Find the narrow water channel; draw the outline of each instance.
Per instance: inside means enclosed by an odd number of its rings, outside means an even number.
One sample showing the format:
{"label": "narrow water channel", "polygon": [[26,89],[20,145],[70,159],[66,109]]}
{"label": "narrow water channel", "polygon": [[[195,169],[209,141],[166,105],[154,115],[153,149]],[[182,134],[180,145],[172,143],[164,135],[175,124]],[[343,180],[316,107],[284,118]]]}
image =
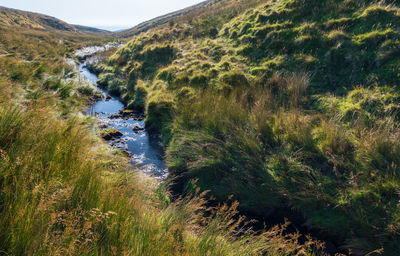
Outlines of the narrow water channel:
{"label": "narrow water channel", "polygon": [[[151,135],[145,130],[134,130],[134,126],[145,127],[143,120],[143,116],[140,114],[129,118],[117,117],[121,110],[125,110],[124,106],[118,97],[110,96],[106,90],[97,87],[97,76],[88,70],[84,62],[79,65],[79,69],[81,77],[87,80],[104,95],[103,99],[95,102],[88,109],[85,114],[97,117],[99,127],[106,129],[112,128],[116,129],[122,133],[122,137],[114,140],[108,141],[111,147],[119,149],[123,151],[129,152],[132,164],[140,171],[148,175],[161,179],[167,178],[168,172],[163,160],[163,150],[156,135]],[[294,232],[299,230],[304,234],[310,233],[310,230],[303,226],[304,220],[295,211],[289,219],[292,224],[289,226],[289,230]],[[279,215],[265,220],[262,216],[253,216],[247,215],[250,219],[254,219],[258,220],[258,224],[256,223],[251,226],[255,229],[264,229],[262,223],[266,222],[272,225],[284,223],[283,216]],[[324,252],[329,255],[333,255],[338,252],[336,245],[329,241],[325,241],[326,245]],[[89,55],[96,53],[96,50],[88,49],[82,49],[83,52],[89,52]],[[312,237],[319,237],[318,233]],[[288,210],[289,214],[292,211]]]}
{"label": "narrow water channel", "polygon": [[106,90],[101,89],[96,86],[98,77],[86,68],[84,63],[79,64],[80,75],[86,79],[102,92],[104,96],[103,99],[96,102],[91,105],[85,114],[97,117],[99,125],[102,129],[107,129],[112,128],[116,129],[122,133],[122,137],[107,142],[114,148],[118,148],[122,151],[128,152],[131,159],[131,163],[140,171],[152,176],[162,179],[165,179],[168,173],[163,160],[163,151],[160,145],[157,136],[149,134],[146,130],[134,130],[134,126],[144,128],[143,116],[140,114],[128,117],[118,117],[121,110],[124,110],[124,106],[118,97],[111,97]]}

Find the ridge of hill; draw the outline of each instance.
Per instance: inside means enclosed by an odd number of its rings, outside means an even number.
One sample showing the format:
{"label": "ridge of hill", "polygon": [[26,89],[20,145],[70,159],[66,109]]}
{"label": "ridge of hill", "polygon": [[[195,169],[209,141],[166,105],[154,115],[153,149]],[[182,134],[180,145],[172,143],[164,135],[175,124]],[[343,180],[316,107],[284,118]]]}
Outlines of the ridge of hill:
{"label": "ridge of hill", "polygon": [[147,21],[141,23],[129,29],[121,31],[118,33],[123,37],[130,37],[146,31],[150,29],[167,23],[173,19],[182,16],[199,9],[207,8],[207,6],[223,1],[224,0],[208,0],[198,4],[173,12],[157,17]]}
{"label": "ridge of hill", "polygon": [[45,30],[59,31],[63,32],[82,33],[105,34],[112,33],[105,30],[78,25],[69,24],[61,20],[54,17],[38,13],[31,12],[14,9],[0,6],[0,26],[10,26],[14,28],[18,28],[18,27],[26,29]]}
{"label": "ridge of hill", "polygon": [[116,35],[125,38],[134,36],[147,31],[150,29],[170,23],[179,22],[187,22],[201,18],[205,15],[208,15],[210,12],[221,11],[221,9],[227,9],[231,8],[232,3],[235,2],[236,8],[240,5],[243,9],[243,6],[248,7],[253,6],[262,1],[258,0],[246,0],[248,1],[239,0],[233,1],[229,0],[208,0],[198,4],[164,15],[155,18],[148,21],[143,22],[132,28],[118,32]]}
{"label": "ridge of hill", "polygon": [[107,30],[97,28],[86,26],[73,24],[72,26],[73,26],[77,29],[82,32],[98,34],[112,34],[112,32]]}

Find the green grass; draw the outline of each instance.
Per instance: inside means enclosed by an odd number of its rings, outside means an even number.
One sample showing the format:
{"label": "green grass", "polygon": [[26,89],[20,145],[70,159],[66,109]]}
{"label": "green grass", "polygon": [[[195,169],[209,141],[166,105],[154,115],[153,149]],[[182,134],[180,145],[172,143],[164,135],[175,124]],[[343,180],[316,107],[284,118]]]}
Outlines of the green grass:
{"label": "green grass", "polygon": [[[251,231],[246,222],[237,212],[237,202],[211,207],[206,200],[206,193],[197,192],[190,196],[180,198],[172,202],[168,191],[156,181],[137,173],[123,154],[112,150],[100,138],[101,134],[93,117],[83,117],[80,112],[86,108],[86,102],[96,96],[92,88],[84,83],[79,83],[74,70],[63,60],[67,56],[71,56],[73,49],[95,42],[102,42],[105,38],[98,38],[31,30],[17,30],[10,28],[2,29],[0,49],[8,54],[0,57],[0,154],[0,253],[7,255],[200,255],[321,255],[323,244],[296,233],[286,232],[288,224],[257,232]],[[165,134],[169,131],[176,111],[175,96],[168,91],[168,85],[163,81],[152,84],[143,81],[130,88],[123,78],[110,79],[109,87],[114,88],[116,93],[130,97],[134,108],[144,108],[147,113],[146,125]],[[148,53],[142,53],[147,61],[169,60],[170,48],[151,47]],[[181,89],[180,97],[191,98],[194,91]],[[101,70],[107,71],[111,77],[118,70],[103,66]],[[156,55],[168,51],[166,58]],[[66,41],[60,41],[61,35]],[[300,244],[300,240],[308,241]]]}
{"label": "green grass", "polygon": [[241,211],[274,218],[276,214],[292,215],[295,211],[305,218],[303,225],[325,239],[334,241],[340,246],[360,255],[377,253],[382,247],[384,255],[392,255],[399,250],[398,201],[399,134],[399,33],[397,25],[400,18],[399,5],[367,0],[325,1],[280,0],[262,2],[259,6],[229,1],[193,21],[183,18],[167,25],[156,27],[136,36],[107,61],[99,65],[104,71],[105,76],[126,82],[119,86],[125,101],[133,107],[137,101],[147,114],[146,123],[149,128],[162,134],[174,188],[179,191],[194,191],[189,180],[198,179],[198,187],[203,191],[210,190],[210,197],[225,202],[231,195],[239,201]]}
{"label": "green grass", "polygon": [[[127,161],[120,157],[111,155],[105,145],[94,151],[89,146],[101,143],[88,133],[86,127],[75,120],[65,121],[57,120],[49,114],[48,108],[33,108],[28,111],[23,111],[18,107],[6,107],[0,106],[1,135],[0,141],[1,155],[1,202],[0,206],[2,231],[0,236],[2,252],[14,255],[74,255],[79,254],[90,255],[257,255],[265,251],[273,255],[291,255],[301,248],[297,244],[297,235],[282,235],[282,229],[277,227],[265,233],[236,236],[236,224],[230,220],[236,215],[235,206],[206,210],[216,212],[212,215],[204,215],[206,201],[199,197],[183,199],[173,203],[164,200],[169,196],[158,190],[155,182],[132,173],[129,169]],[[311,253],[312,245],[300,246]]]}
{"label": "green grass", "polygon": [[[304,245],[298,245],[300,234],[284,234],[285,226],[278,226],[268,231],[255,233],[248,230],[245,235],[237,233],[243,227],[243,219],[237,219],[237,203],[211,208],[206,205],[204,194],[183,198],[171,203],[168,193],[158,186],[156,181],[143,177],[132,171],[127,159],[119,154],[115,154],[87,129],[94,124],[89,118],[57,118],[57,112],[53,107],[54,99],[41,97],[31,100],[29,108],[9,103],[18,85],[10,86],[5,84],[0,87],[4,93],[0,98],[0,196],[1,252],[13,255],[121,255],[259,255],[265,253],[269,255],[292,255],[300,251],[305,255],[313,255],[313,250],[322,246],[319,242],[310,241]],[[57,101],[62,102],[66,100],[55,95]]]}
{"label": "green grass", "polygon": [[[223,201],[231,195],[240,202],[240,209],[252,214],[268,216],[278,209],[293,207],[303,212],[310,227],[318,227],[323,236],[336,241],[351,236],[361,244],[347,244],[355,251],[365,253],[383,247],[388,255],[398,249],[393,231],[397,229],[393,221],[397,219],[396,191],[400,184],[392,181],[397,180],[398,156],[397,127],[390,112],[368,121],[357,119],[355,115],[346,120],[334,112],[324,115],[312,112],[308,114],[302,112],[299,108],[304,101],[299,99],[297,94],[285,92],[274,93],[266,89],[239,89],[225,96],[209,90],[198,94],[196,98],[180,106],[174,122],[172,138],[167,150],[168,165],[173,177],[182,177],[181,185],[186,180],[199,178],[198,186],[205,190],[210,190],[217,200]],[[378,243],[373,240],[377,231],[384,236]],[[356,191],[363,194],[360,199],[350,195]],[[190,186],[178,187],[174,187],[179,190],[190,190]],[[387,225],[391,225],[392,231],[386,229]],[[279,88],[284,88],[281,81]]]}

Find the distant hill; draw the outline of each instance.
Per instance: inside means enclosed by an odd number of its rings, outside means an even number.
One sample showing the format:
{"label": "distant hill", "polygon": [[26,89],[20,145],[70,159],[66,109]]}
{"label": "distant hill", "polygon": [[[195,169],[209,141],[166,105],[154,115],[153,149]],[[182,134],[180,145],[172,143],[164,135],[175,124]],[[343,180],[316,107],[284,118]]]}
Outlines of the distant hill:
{"label": "distant hill", "polygon": [[64,32],[87,33],[102,33],[100,34],[111,33],[109,31],[84,26],[76,25],[72,25],[54,17],[37,13],[23,11],[10,8],[2,7],[0,5],[0,26],[8,26],[19,27],[28,29],[47,30],[55,30]]}
{"label": "distant hill", "polygon": [[112,33],[112,32],[102,29],[95,28],[86,26],[78,25],[73,25],[75,28],[82,32],[91,33],[93,33],[108,34]]}

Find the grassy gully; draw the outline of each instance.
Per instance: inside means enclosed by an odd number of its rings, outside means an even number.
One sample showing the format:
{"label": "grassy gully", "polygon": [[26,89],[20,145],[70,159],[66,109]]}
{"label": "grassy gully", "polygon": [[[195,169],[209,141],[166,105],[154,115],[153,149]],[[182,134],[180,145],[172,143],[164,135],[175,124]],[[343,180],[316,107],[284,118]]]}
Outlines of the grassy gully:
{"label": "grassy gully", "polygon": [[[94,118],[81,115],[89,101],[99,97],[93,88],[80,80],[74,66],[67,64],[76,49],[85,45],[100,44],[110,40],[110,36],[83,33],[73,30],[45,29],[33,19],[14,11],[12,20],[27,26],[0,23],[0,235],[0,254],[11,255],[230,255],[322,255],[322,244],[300,234],[285,232],[287,225],[277,226],[263,232],[253,232],[237,214],[237,202],[210,207],[205,200],[205,192],[198,191],[191,195],[171,202],[168,191],[153,180],[135,172],[124,155],[120,151],[110,149],[100,138],[101,134]],[[176,113],[170,109],[176,104],[173,97],[156,91],[149,92],[146,83],[138,84],[131,82],[130,95],[134,95],[130,102],[133,107],[143,107],[146,103],[146,110],[155,114],[148,116],[148,125],[155,130],[163,129],[165,135],[170,131],[163,122],[170,122]],[[174,46],[154,46],[149,43],[149,52],[143,54],[148,74],[155,74],[158,70],[158,63],[166,65],[175,58],[176,50]],[[108,84],[110,91],[118,92],[123,78],[109,80]],[[106,73],[101,79],[108,80]]]}
{"label": "grassy gully", "polygon": [[386,255],[394,255],[400,251],[399,234],[399,193],[400,143],[399,115],[400,105],[399,85],[400,51],[399,31],[400,13],[398,4],[363,0],[332,1],[277,0],[273,1],[223,1],[196,18],[188,14],[136,36],[107,61],[91,68],[100,73],[100,81],[123,99],[130,108],[145,110],[147,128],[162,134],[167,154],[166,159],[170,172],[171,185],[177,192],[195,191],[190,180],[197,179],[197,186],[220,202],[232,197],[240,202],[239,209],[247,213],[266,217],[300,215],[305,221],[301,224],[357,254],[364,255],[382,252]]}

